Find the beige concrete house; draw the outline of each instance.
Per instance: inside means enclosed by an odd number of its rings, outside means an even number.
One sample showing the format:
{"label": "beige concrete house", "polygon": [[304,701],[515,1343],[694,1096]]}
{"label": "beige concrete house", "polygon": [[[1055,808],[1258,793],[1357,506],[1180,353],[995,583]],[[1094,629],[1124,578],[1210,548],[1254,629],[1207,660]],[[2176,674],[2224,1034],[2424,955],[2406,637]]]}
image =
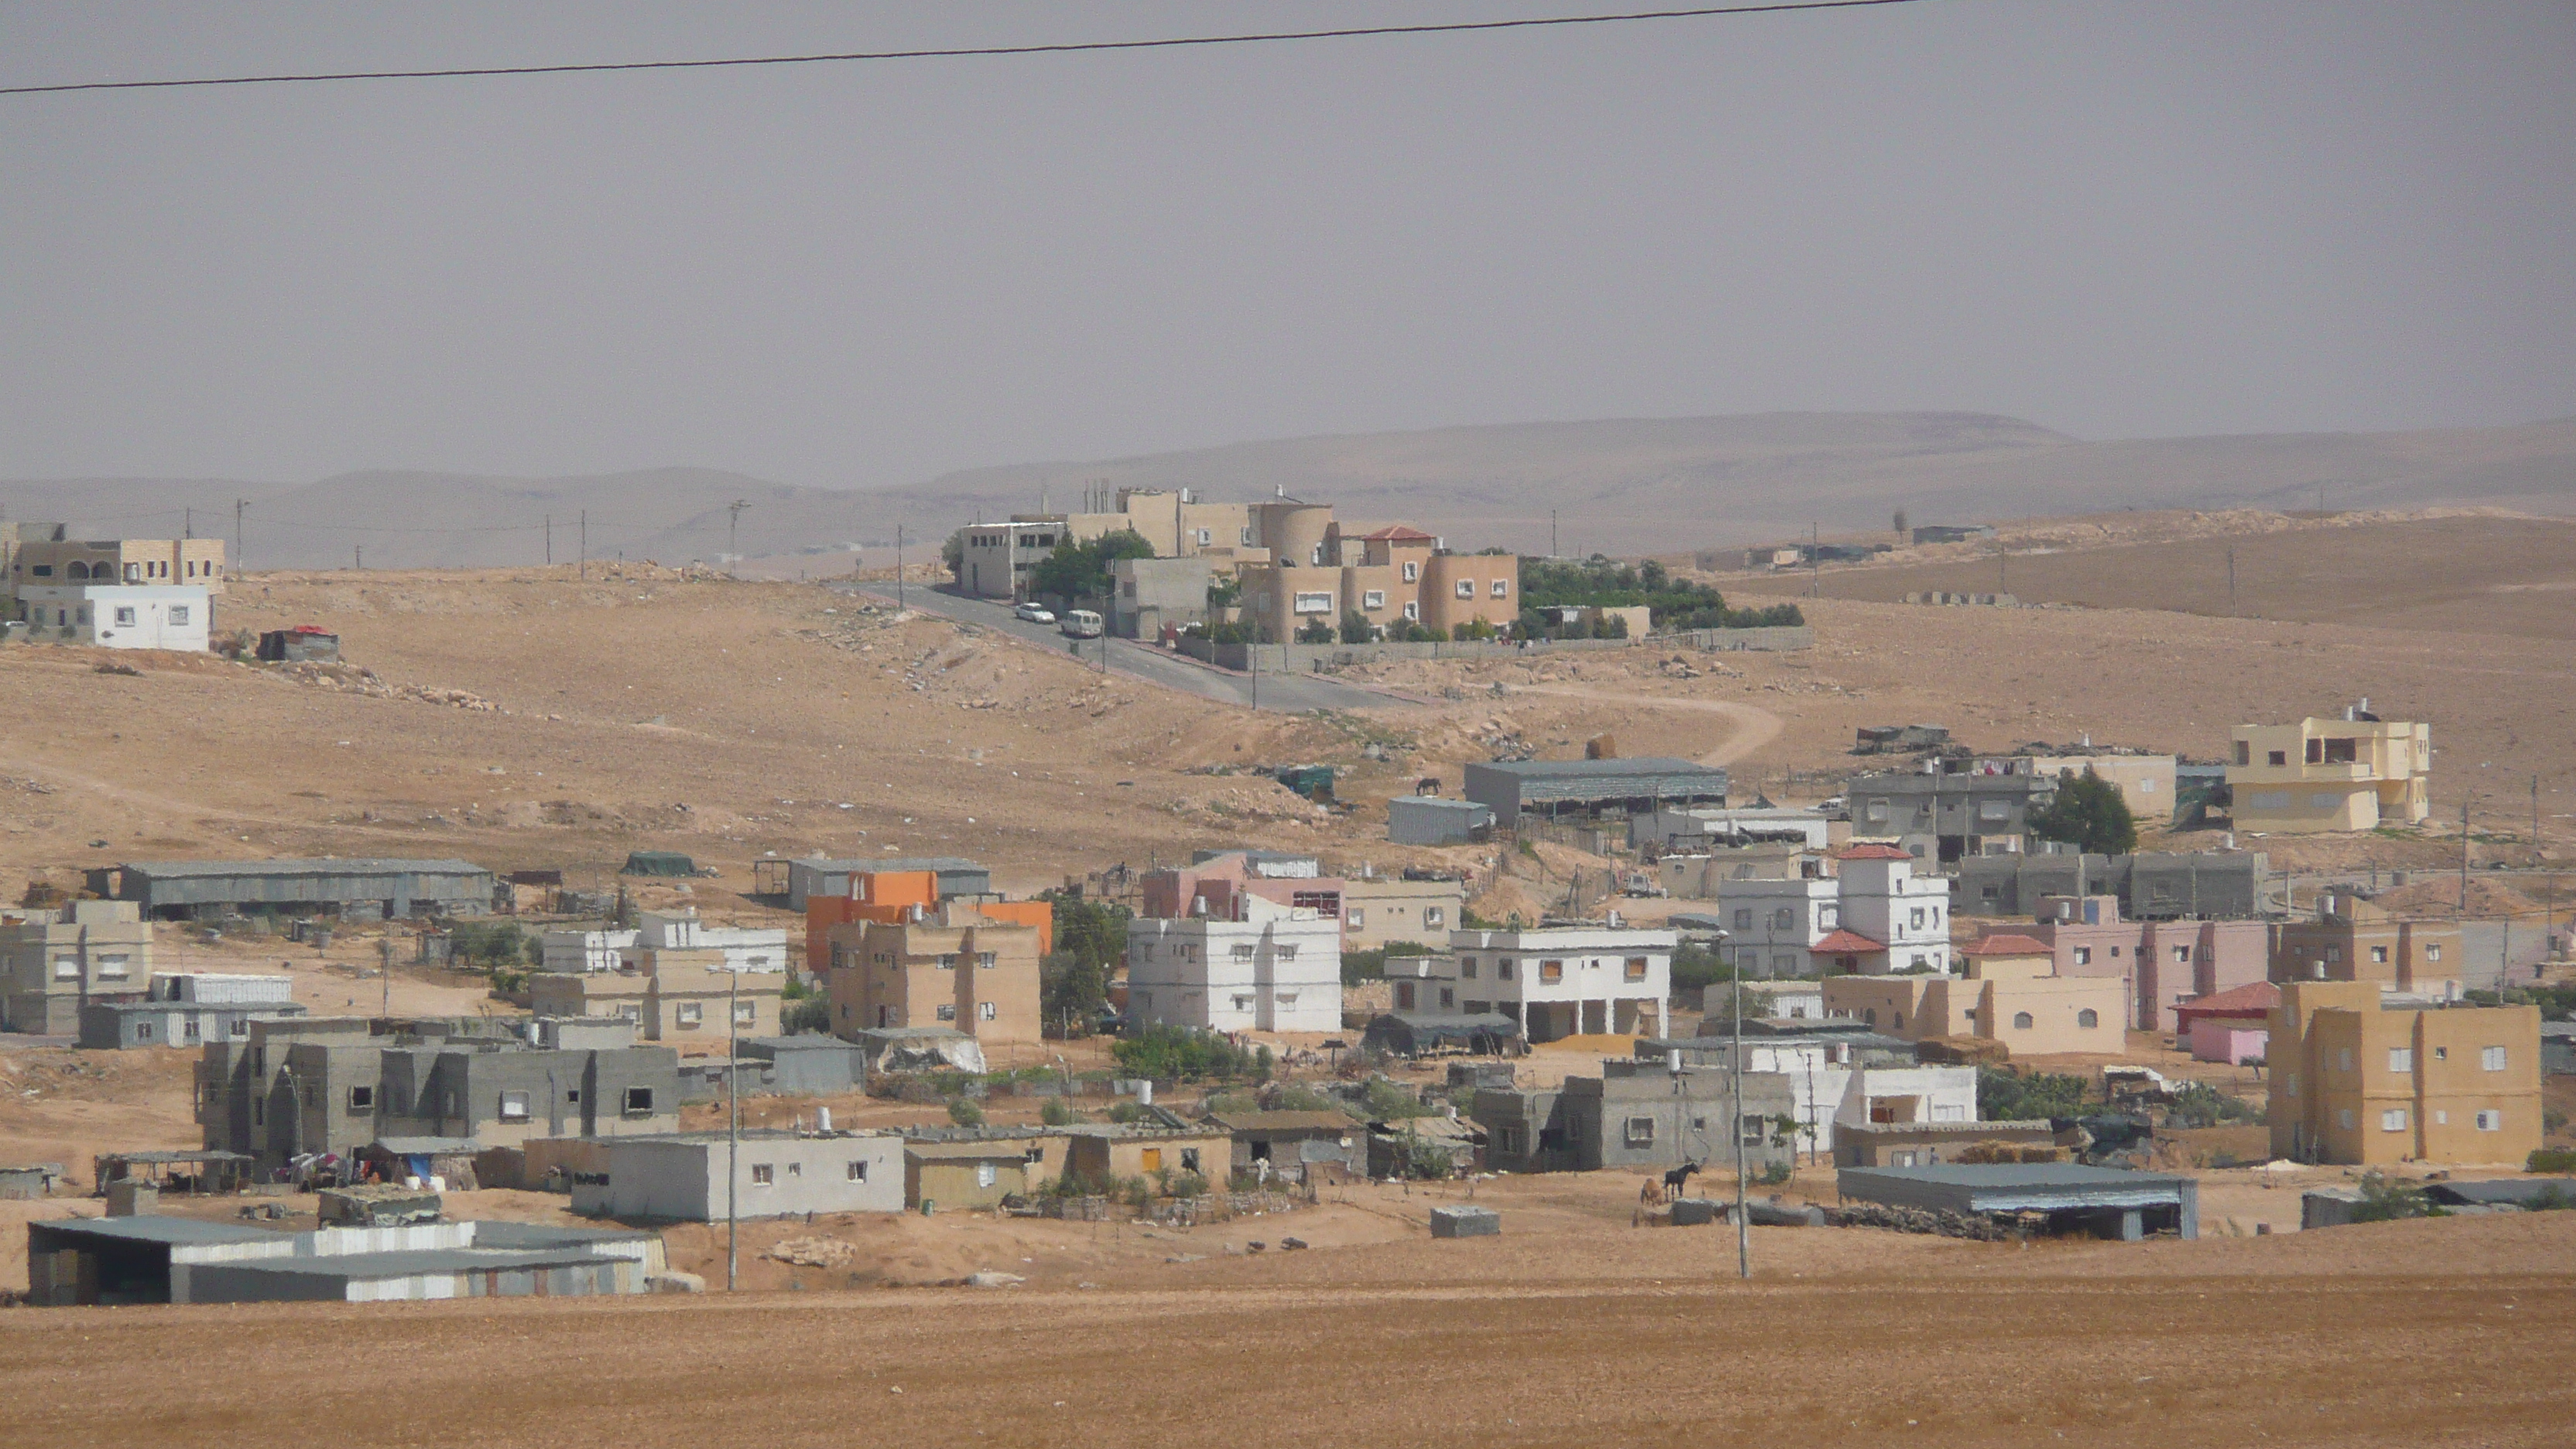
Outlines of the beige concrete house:
{"label": "beige concrete house", "polygon": [[6,528],[8,543],[0,558],[6,588],[12,596],[21,587],[90,583],[202,587],[216,597],[225,593],[226,563],[224,541],[212,538],[83,540],[70,538],[63,524],[21,524]]}
{"label": "beige concrete house", "polygon": [[1436,948],[1446,941],[1448,932],[1462,924],[1465,883],[1455,880],[1408,880],[1397,877],[1365,877],[1342,879],[1342,943],[1344,951],[1380,949],[1390,942],[1412,942]]}
{"label": "beige concrete house", "polygon": [[950,900],[918,913],[920,918],[893,922],[857,921],[831,926],[826,933],[828,1001],[834,1033],[846,1038],[862,1030],[934,1026],[949,1027],[975,1037],[988,1051],[998,1043],[1037,1043],[1042,1037],[1038,987],[1043,934],[1035,926],[988,917],[966,902]]}
{"label": "beige concrete house", "polygon": [[2353,889],[2327,891],[2313,920],[2285,922],[2271,928],[2270,979],[2277,981],[2357,981],[2405,991],[2444,994],[2461,979],[2464,962],[2461,927],[2456,921],[2403,919]]}
{"label": "beige concrete house", "polygon": [[2126,987],[2118,977],[2061,977],[2054,974],[2054,955],[2050,945],[2025,936],[1993,935],[1957,951],[1965,963],[1965,976],[1919,975],[1828,976],[1821,982],[1827,1014],[1862,1020],[1881,1032],[1912,1042],[1935,1037],[1971,1037],[2004,1043],[2017,1056],[2069,1053],[2116,1054],[2124,1045]]}
{"label": "beige concrete house", "polygon": [[2429,816],[2430,725],[2380,720],[2358,707],[2339,720],[2309,718],[2286,726],[2243,725],[2233,730],[2232,757],[2227,769],[2234,825],[2239,831],[2265,833],[2365,832],[2384,823],[2417,824]]}

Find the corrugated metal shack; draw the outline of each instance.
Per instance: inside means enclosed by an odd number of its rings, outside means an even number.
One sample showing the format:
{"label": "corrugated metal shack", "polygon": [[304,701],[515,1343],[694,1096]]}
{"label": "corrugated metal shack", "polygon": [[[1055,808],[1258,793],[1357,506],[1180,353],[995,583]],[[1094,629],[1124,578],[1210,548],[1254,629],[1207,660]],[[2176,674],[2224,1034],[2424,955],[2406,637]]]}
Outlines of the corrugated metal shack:
{"label": "corrugated metal shack", "polygon": [[[927,871],[935,874],[941,899],[970,898],[992,894],[990,868],[971,860],[949,857],[881,859],[838,859],[809,857],[779,863],[757,862],[755,870],[762,878],[755,883],[764,894],[784,894],[789,908],[802,912],[811,897],[839,898],[848,896],[852,873],[898,873]],[[770,882],[776,879],[773,866],[784,864],[784,883],[773,889]]]}
{"label": "corrugated metal shack", "polygon": [[1524,811],[1554,819],[1568,814],[1586,817],[1626,816],[1676,804],[1726,804],[1730,776],[1725,770],[1665,756],[1587,760],[1469,763],[1464,766],[1464,796],[1493,809],[1498,824],[1509,829]]}
{"label": "corrugated metal shack", "polygon": [[184,861],[134,862],[91,873],[91,888],[107,898],[137,902],[153,919],[182,919],[246,913],[331,914],[354,919],[409,918],[424,915],[480,916],[489,913],[494,891],[493,872],[469,862],[453,859],[328,858],[249,861]]}

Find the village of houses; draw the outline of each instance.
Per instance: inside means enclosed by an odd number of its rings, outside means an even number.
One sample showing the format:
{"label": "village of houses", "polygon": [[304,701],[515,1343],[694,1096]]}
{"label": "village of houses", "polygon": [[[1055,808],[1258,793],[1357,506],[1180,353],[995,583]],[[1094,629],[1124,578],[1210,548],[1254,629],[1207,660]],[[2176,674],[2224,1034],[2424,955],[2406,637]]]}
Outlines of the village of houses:
{"label": "village of houses", "polygon": [[[2424,823],[2441,720],[2383,720],[2357,698],[2193,742],[2200,758],[2078,742],[1976,751],[1929,724],[1862,730],[1847,774],[1787,801],[1744,788],[1724,766],[1625,753],[1607,736],[1548,760],[1517,750],[1387,801],[1386,840],[1488,860],[1569,847],[1601,862],[1600,885],[1540,912],[1491,913],[1495,868],[1377,870],[1362,852],[1290,848],[1255,831],[1198,842],[1185,865],[1060,859],[1061,886],[1012,896],[985,862],[946,856],[697,858],[639,843],[601,891],[507,860],[375,857],[75,860],[0,914],[0,1060],[185,1061],[193,1118],[67,1161],[20,1160],[0,1141],[0,1196],[25,1235],[20,1302],[47,1305],[556,1296],[937,1282],[992,1289],[1051,1279],[990,1226],[1024,1223],[1115,1245],[1131,1271],[1254,1252],[1359,1252],[1390,1235],[1480,1241],[1561,1231],[1571,1213],[1629,1232],[1703,1233],[1714,1264],[1792,1234],[1859,1245],[1892,1233],[2016,1244],[2247,1236],[2567,1205],[2575,1162],[2559,1109],[2576,1074],[2565,933],[2418,909],[2360,877],[2287,890],[2261,845]],[[1472,651],[1667,643],[1649,609],[1556,607],[1531,638],[1521,560],[1396,525],[1344,532],[1329,506],[1129,490],[1086,511],[961,530],[950,591],[1224,664],[1251,649]],[[78,540],[54,525],[8,524],[9,647],[193,652],[219,647],[227,566],[220,540]],[[2075,798],[2141,825],[2192,820],[2191,848],[2089,850],[2062,831]],[[1108,535],[1137,541],[1096,598],[1041,598],[1040,563]],[[236,643],[269,664],[333,657],[337,640],[319,626]],[[1804,630],[1759,622],[1695,648],[1798,647]],[[1280,771],[1282,785],[1329,799],[1330,768]]]}

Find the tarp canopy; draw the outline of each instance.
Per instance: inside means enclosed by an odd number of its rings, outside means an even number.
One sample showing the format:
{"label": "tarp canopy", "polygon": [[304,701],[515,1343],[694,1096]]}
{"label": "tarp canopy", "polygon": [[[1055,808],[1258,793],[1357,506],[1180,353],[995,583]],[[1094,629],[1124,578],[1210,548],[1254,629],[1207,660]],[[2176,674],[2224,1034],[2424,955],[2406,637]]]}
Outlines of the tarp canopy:
{"label": "tarp canopy", "polygon": [[1496,1056],[1517,1050],[1522,1034],[1521,1026],[1509,1016],[1498,1013],[1460,1014],[1427,1014],[1385,1013],[1373,1019],[1363,1033],[1362,1048],[1410,1056],[1438,1049]]}
{"label": "tarp canopy", "polygon": [[638,851],[631,852],[621,870],[621,875],[664,877],[693,877],[698,872],[691,857],[676,852]]}

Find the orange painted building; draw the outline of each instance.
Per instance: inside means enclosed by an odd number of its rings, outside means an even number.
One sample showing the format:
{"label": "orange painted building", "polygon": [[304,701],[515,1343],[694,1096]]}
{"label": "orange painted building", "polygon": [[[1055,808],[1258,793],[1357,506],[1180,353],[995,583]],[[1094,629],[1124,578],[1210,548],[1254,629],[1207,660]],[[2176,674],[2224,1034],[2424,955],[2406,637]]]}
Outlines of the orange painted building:
{"label": "orange painted building", "polygon": [[[832,958],[829,936],[832,927],[862,922],[892,925],[917,920],[934,912],[941,902],[935,871],[894,871],[890,872],[852,872],[849,897],[811,896],[807,901],[805,969],[821,974]],[[977,901],[974,910],[993,921],[1036,927],[1040,957],[1052,951],[1052,904],[1045,901]]]}

